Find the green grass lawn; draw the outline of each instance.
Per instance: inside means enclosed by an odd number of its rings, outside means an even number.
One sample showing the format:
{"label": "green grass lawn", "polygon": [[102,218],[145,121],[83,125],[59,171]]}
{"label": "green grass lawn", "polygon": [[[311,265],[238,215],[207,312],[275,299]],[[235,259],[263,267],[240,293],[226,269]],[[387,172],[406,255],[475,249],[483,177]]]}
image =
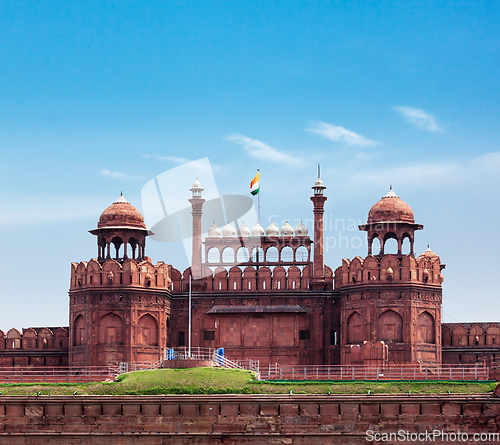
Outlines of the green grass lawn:
{"label": "green grass lawn", "polygon": [[369,389],[371,394],[408,393],[416,394],[459,393],[487,393],[492,391],[497,383],[491,382],[480,383],[476,382],[375,382],[318,382],[314,381],[302,382],[279,382],[255,381],[252,372],[248,371],[201,368],[167,369],[148,371],[139,371],[121,375],[117,382],[85,384],[0,384],[1,395],[35,395],[39,392],[43,395],[72,395],[76,390],[78,395],[149,395],[172,394],[288,394],[291,390],[296,394],[328,394],[329,390],[333,394],[367,394]]}

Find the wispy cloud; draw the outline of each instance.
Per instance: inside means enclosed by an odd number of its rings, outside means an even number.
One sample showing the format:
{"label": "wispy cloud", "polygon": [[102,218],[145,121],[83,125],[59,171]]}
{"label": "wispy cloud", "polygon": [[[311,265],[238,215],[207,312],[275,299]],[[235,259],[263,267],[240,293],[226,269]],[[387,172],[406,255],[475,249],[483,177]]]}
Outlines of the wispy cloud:
{"label": "wispy cloud", "polygon": [[157,154],[151,155],[145,154],[147,155],[143,155],[143,158],[148,159],[154,159],[160,161],[164,161],[169,162],[180,165],[185,163],[190,162],[190,160],[186,158],[174,156],[162,156]]}
{"label": "wispy cloud", "polygon": [[124,179],[128,177],[128,175],[124,173],[121,172],[111,171],[107,169],[102,169],[99,173],[103,176],[110,177],[116,179]]}
{"label": "wispy cloud", "polygon": [[319,121],[317,122],[311,122],[309,128],[306,128],[306,131],[316,134],[335,142],[342,142],[351,146],[368,146],[375,145],[378,143],[343,127]]}
{"label": "wispy cloud", "polygon": [[431,132],[435,132],[444,131],[441,127],[437,122],[435,117],[421,109],[404,106],[393,106],[394,110],[400,114],[409,122],[413,124],[422,130]]}
{"label": "wispy cloud", "polygon": [[493,152],[485,154],[463,161],[456,161],[394,166],[369,172],[367,171],[354,173],[351,179],[355,183],[363,187],[367,184],[380,186],[385,185],[389,182],[396,183],[412,183],[422,185],[433,186],[454,187],[461,186],[468,187],[472,184],[483,184],[485,189],[496,189],[491,184],[498,184],[498,178],[497,173],[500,168],[500,152]]}
{"label": "wispy cloud", "polygon": [[241,145],[246,152],[252,157],[262,160],[279,163],[282,163],[293,166],[301,163],[302,159],[282,152],[259,140],[250,138],[242,135],[234,134],[226,137],[225,139],[235,143]]}
{"label": "wispy cloud", "polygon": [[5,198],[0,198],[0,205],[3,210],[0,215],[0,227],[7,226],[17,227],[18,226],[35,226],[48,223],[61,223],[89,218],[94,218],[99,215],[102,211],[110,203],[102,202],[101,197],[89,196],[80,196],[76,200],[74,196],[49,196],[38,195],[29,197],[21,196],[14,197],[9,200]]}

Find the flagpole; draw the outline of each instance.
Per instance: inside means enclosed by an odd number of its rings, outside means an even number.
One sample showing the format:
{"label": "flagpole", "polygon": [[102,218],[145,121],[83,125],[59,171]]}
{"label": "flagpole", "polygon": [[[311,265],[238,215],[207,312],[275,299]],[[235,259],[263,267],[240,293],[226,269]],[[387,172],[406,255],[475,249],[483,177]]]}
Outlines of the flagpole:
{"label": "flagpole", "polygon": [[259,225],[261,221],[260,208],[260,173],[259,175],[260,170],[258,169],[257,169],[259,176],[259,185],[258,202],[258,219]]}
{"label": "flagpole", "polygon": [[189,305],[188,319],[189,319],[188,323],[189,327],[188,332],[188,358],[191,358],[191,330],[192,326],[191,325],[192,320],[191,319],[192,313],[191,315],[192,297],[192,293],[191,289],[192,285],[192,278],[191,273],[190,271],[189,280],[189,301],[188,305]]}

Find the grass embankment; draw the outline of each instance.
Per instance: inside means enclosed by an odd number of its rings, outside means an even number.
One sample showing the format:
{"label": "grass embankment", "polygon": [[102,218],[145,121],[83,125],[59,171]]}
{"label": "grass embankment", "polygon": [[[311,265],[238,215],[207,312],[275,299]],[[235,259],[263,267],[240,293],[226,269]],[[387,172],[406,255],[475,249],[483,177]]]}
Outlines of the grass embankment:
{"label": "grass embankment", "polygon": [[329,390],[333,394],[367,394],[369,389],[371,394],[395,394],[400,393],[425,394],[470,393],[485,393],[493,391],[496,384],[492,382],[481,383],[475,382],[375,382],[318,382],[314,381],[302,382],[270,382],[254,380],[253,374],[249,371],[228,370],[204,368],[194,368],[190,369],[166,369],[150,371],[140,371],[120,376],[117,382],[85,384],[0,384],[1,395],[35,395],[39,392],[43,395],[71,395],[76,391],[78,395],[150,395],[173,394],[287,394],[292,390],[294,394],[328,394]]}

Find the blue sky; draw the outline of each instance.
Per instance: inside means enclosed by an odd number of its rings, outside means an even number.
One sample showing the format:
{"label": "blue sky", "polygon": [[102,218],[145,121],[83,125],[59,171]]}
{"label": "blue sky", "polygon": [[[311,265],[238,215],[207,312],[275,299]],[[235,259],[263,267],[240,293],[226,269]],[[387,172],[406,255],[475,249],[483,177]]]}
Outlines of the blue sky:
{"label": "blue sky", "polygon": [[[416,220],[426,226],[416,237],[417,254],[429,245],[445,262],[444,321],[500,321],[496,265],[499,242],[494,229],[499,218],[498,194],[500,165],[499,98],[500,60],[499,3],[482,1],[397,2],[379,1],[264,1],[144,2],[122,1],[71,1],[1,2],[0,9],[0,225],[3,235],[0,275],[2,279],[0,328],[67,325],[70,262],[89,259],[97,253],[95,238],[86,232],[96,226],[100,212],[119,196],[121,189],[128,200],[141,209],[141,188],[152,178],[188,160],[209,157],[220,194],[246,193],[257,168],[261,169],[263,226],[269,214],[279,221],[311,218],[310,190],[320,161],[327,194],[327,219],[364,222],[370,208],[390,187],[414,209]],[[187,262],[178,246],[150,242],[147,251],[154,261],[163,260],[182,269]],[[343,258],[367,254],[347,241],[328,250],[324,259],[334,269]],[[330,240],[364,235],[335,224],[325,232]]]}

